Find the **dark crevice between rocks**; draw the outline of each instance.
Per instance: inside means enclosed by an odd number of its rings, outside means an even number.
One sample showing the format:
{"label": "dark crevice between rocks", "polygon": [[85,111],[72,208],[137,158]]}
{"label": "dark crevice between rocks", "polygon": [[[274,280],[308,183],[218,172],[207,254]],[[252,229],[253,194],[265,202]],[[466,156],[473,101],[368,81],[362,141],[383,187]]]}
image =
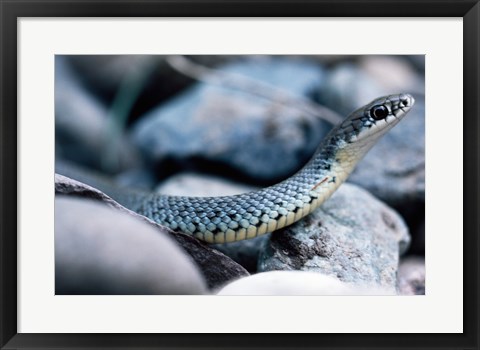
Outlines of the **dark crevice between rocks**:
{"label": "dark crevice between rocks", "polygon": [[386,175],[394,177],[399,177],[401,178],[413,175],[417,175],[420,172],[424,172],[425,170],[425,164],[426,163],[422,162],[418,164],[409,168],[398,170],[392,171],[394,170],[387,171],[386,169],[385,173]]}
{"label": "dark crevice between rocks", "polygon": [[[248,276],[249,274],[247,270],[222,253],[212,248],[208,245],[191,236],[178,232],[169,231],[170,234],[188,254],[192,257],[194,261],[199,267],[201,272],[205,278],[208,287],[212,290],[219,289],[229,282],[238,278]],[[206,250],[208,254],[205,253]]]}
{"label": "dark crevice between rocks", "polygon": [[413,198],[409,200],[405,200],[401,203],[392,204],[392,207],[399,212],[407,224],[411,235],[411,242],[409,250],[406,253],[406,255],[418,255],[425,256],[425,238],[424,234],[425,230],[425,202],[421,200]]}

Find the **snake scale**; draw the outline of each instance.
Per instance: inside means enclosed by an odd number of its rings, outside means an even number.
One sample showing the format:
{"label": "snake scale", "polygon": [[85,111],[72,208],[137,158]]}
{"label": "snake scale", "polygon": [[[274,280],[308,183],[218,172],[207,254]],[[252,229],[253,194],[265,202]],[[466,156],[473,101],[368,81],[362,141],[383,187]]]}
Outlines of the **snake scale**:
{"label": "snake scale", "polygon": [[184,197],[127,191],[108,185],[103,186],[97,182],[92,184],[128,208],[155,221],[175,231],[184,232],[209,243],[221,243],[238,241],[253,238],[279,229],[292,224],[313,211],[326,201],[347,178],[357,164],[380,137],[397,124],[409,111],[414,103],[414,98],[408,94],[398,94],[378,98],[353,112],[341,123],[334,127],[321,143],[308,163],[294,175],[277,184],[260,190],[232,196],[214,197]]}

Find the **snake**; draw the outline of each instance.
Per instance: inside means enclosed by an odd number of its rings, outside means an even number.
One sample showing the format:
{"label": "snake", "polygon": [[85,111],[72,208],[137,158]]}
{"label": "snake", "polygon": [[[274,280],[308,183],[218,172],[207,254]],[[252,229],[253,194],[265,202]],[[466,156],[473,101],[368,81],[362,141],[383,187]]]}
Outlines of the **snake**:
{"label": "snake", "polygon": [[207,243],[225,243],[254,238],[289,226],[311,213],[325,202],[349,176],[359,162],[381,137],[402,120],[416,102],[410,94],[402,93],[380,97],[354,111],[340,123],[333,127],[317,148],[309,161],[298,171],[288,178],[274,185],[250,192],[230,196],[210,197],[169,196],[156,193],[119,189],[114,186],[104,184],[95,186],[124,206],[174,231],[185,233]]}

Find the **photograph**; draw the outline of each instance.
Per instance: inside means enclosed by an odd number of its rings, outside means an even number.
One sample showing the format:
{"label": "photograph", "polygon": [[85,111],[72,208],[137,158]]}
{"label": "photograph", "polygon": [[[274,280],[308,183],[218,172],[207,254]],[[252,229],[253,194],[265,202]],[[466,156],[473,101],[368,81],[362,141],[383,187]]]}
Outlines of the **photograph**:
{"label": "photograph", "polygon": [[372,1],[307,0],[299,1],[256,0],[252,1],[88,0],[22,1],[0,0],[0,81],[0,256],[1,313],[0,349],[320,349],[459,349],[478,350],[479,241],[478,228],[479,131],[480,0]]}
{"label": "photograph", "polygon": [[318,296],[369,295],[408,296],[427,295],[425,258],[425,55],[78,55],[56,54],[54,59],[55,159],[55,189],[54,236],[55,295],[172,295],[259,296],[313,295]]}

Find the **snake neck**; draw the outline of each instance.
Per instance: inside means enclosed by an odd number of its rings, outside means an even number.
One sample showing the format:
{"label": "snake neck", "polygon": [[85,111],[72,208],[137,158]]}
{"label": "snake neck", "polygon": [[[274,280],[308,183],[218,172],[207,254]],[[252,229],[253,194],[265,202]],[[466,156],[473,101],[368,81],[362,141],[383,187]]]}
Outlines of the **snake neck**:
{"label": "snake neck", "polygon": [[309,162],[298,172],[290,178],[275,186],[286,186],[301,192],[303,195],[312,197],[315,204],[311,210],[306,215],[319,206],[332,195],[339,186],[346,180],[357,164],[361,160],[375,142],[353,144],[346,142],[338,137],[334,129],[330,134],[318,148]]}

